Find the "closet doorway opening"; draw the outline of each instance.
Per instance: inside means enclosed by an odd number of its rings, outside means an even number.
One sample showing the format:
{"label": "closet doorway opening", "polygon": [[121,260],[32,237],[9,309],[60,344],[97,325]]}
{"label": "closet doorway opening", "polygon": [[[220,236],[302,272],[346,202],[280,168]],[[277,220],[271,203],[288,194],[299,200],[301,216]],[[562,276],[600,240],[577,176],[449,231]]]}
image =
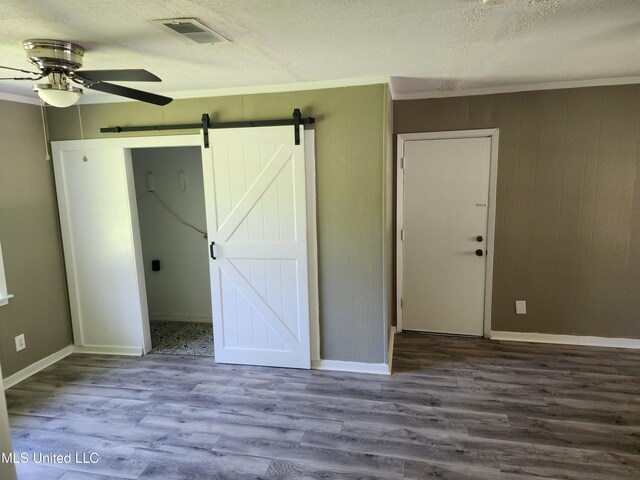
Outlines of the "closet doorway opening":
{"label": "closet doorway opening", "polygon": [[148,306],[152,353],[182,355],[193,355],[214,357],[213,328],[208,248],[209,243],[206,227],[206,215],[201,148],[193,146],[182,147],[136,148],[131,150]]}

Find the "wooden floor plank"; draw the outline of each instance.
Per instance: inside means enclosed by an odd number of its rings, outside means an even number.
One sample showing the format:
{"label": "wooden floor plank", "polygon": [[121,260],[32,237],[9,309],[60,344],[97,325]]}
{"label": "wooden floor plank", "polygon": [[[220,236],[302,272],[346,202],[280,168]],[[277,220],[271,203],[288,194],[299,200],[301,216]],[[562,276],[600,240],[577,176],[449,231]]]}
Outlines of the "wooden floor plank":
{"label": "wooden floor plank", "polygon": [[405,477],[402,473],[383,472],[379,474],[350,469],[335,465],[330,467],[324,466],[319,466],[307,463],[284,460],[273,460],[264,476],[264,480],[372,480],[397,480]]}
{"label": "wooden floor plank", "polygon": [[72,355],[6,391],[15,449],[31,453],[97,452],[101,458],[99,464],[18,464],[19,480],[221,479],[350,479],[537,480],[640,480],[640,351],[491,341],[485,339],[406,334],[397,335],[392,376],[216,364],[214,358],[151,354],[140,358],[99,355]]}
{"label": "wooden floor plank", "polygon": [[261,440],[242,440],[223,436],[216,444],[215,451],[220,452],[284,460],[299,461],[330,469],[336,467],[364,473],[388,472],[396,475],[402,473],[404,464],[403,460],[395,457],[368,453],[352,452],[348,450],[339,448],[304,445],[298,442],[284,442]]}
{"label": "wooden floor plank", "polygon": [[[533,480],[535,479],[540,480],[541,477],[503,472],[497,469],[476,468],[472,468],[456,465],[411,460],[405,462],[405,478],[413,480],[424,480],[428,479],[449,480]],[[558,479],[550,477],[544,477],[545,480],[558,480]]]}
{"label": "wooden floor plank", "polygon": [[52,468],[45,466],[32,463],[17,463],[16,468],[17,476],[18,480],[60,480],[65,474],[65,470]]}

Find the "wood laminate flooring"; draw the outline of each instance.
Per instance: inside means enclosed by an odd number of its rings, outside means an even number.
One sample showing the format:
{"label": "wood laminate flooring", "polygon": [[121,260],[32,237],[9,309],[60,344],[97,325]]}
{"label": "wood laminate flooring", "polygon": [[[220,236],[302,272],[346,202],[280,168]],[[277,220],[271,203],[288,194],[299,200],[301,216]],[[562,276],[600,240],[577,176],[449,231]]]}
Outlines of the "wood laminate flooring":
{"label": "wood laminate flooring", "polygon": [[18,464],[19,480],[212,479],[361,479],[522,480],[535,478],[589,480],[640,479],[640,351],[502,342],[477,339],[404,334],[396,336],[393,376],[213,364],[213,358],[151,354],[140,358],[105,356],[73,355],[6,391],[15,450],[21,452],[99,454],[99,463],[44,464]]}

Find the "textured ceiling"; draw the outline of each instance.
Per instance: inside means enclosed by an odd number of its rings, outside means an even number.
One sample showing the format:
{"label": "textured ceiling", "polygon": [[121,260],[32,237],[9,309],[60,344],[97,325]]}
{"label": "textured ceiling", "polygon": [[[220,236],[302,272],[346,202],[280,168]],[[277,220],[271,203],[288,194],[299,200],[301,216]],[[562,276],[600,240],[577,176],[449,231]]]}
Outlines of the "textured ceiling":
{"label": "textured ceiling", "polygon": [[[329,80],[353,80],[369,77],[393,77],[392,88],[399,94],[493,87],[546,82],[640,76],[640,0],[500,0],[498,5],[484,6],[480,0],[121,0],[109,1],[75,0],[0,0],[0,65],[30,69],[20,42],[27,38],[51,38],[74,41],[86,47],[85,69],[146,68],[163,78],[163,84],[128,84],[164,94],[197,95],[197,91]],[[188,44],[156,27],[150,20],[173,17],[194,17],[233,42],[228,44],[208,45]],[[2,81],[0,92],[33,96],[30,82]],[[94,99],[108,99],[108,95],[92,92]]]}

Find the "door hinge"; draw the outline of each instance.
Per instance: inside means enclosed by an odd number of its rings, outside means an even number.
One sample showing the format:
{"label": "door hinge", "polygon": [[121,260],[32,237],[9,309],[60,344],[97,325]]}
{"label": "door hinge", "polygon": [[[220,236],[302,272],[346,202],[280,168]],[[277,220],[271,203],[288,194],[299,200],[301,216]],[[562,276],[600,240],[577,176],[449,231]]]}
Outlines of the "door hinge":
{"label": "door hinge", "polygon": [[404,241],[404,231],[402,228],[400,231],[400,240],[403,241]]}
{"label": "door hinge", "polygon": [[405,159],[406,158],[402,157],[400,159],[400,169],[403,170],[404,170],[405,166]]}
{"label": "door hinge", "polygon": [[404,304],[403,299],[402,297],[400,300],[400,306],[402,310]]}

